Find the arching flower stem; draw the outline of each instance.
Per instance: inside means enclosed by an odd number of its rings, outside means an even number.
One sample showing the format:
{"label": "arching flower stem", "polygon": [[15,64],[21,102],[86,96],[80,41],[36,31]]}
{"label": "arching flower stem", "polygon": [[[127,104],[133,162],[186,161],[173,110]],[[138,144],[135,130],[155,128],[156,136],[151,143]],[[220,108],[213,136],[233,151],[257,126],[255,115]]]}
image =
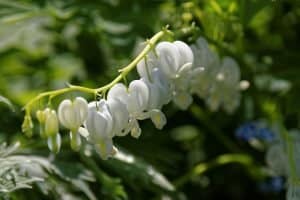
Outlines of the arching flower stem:
{"label": "arching flower stem", "polygon": [[26,114],[26,115],[30,115],[32,105],[41,99],[47,97],[51,100],[53,98],[60,95],[64,94],[68,92],[78,91],[80,92],[94,94],[95,96],[100,93],[104,93],[117,83],[124,79],[130,71],[132,71],[140,61],[141,60],[152,50],[153,50],[154,46],[163,36],[168,35],[172,35],[172,32],[166,27],[161,31],[157,33],[149,40],[147,40],[147,44],[145,48],[143,50],[133,61],[123,68],[119,70],[119,75],[111,82],[99,88],[94,89],[80,86],[74,85],[69,84],[67,88],[64,88],[56,90],[41,93],[32,99],[25,105],[23,109],[25,110]]}

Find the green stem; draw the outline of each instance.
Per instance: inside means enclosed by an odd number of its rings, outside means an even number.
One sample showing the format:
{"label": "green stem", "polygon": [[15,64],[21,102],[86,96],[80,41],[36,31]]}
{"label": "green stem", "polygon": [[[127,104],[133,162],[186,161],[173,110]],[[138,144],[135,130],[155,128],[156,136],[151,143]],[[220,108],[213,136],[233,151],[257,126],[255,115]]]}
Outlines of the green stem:
{"label": "green stem", "polygon": [[31,111],[31,106],[37,101],[45,97],[49,97],[51,101],[51,99],[57,96],[65,93],[74,91],[78,91],[86,93],[90,93],[96,95],[100,93],[101,92],[105,92],[123,79],[130,71],[134,69],[139,62],[152,50],[154,46],[163,36],[167,34],[171,34],[171,32],[166,28],[154,35],[151,39],[147,41],[147,45],[146,46],[140,54],[128,65],[120,70],[119,71],[120,73],[113,81],[106,85],[102,87],[94,89],[80,86],[73,85],[69,85],[69,87],[51,91],[41,93],[29,101],[24,107],[26,113],[30,113]]}
{"label": "green stem", "polygon": [[178,179],[174,182],[175,186],[180,187],[190,180],[192,178],[200,175],[211,169],[224,165],[233,163],[237,163],[242,165],[249,166],[253,164],[253,162],[252,158],[247,155],[243,154],[225,154],[219,156],[213,160],[209,162],[203,163],[198,164],[187,173]]}
{"label": "green stem", "polygon": [[103,91],[107,91],[109,89],[117,83],[121,81],[131,70],[135,68],[138,63],[152,50],[154,46],[158,41],[161,37],[163,37],[167,32],[168,34],[168,30],[163,30],[154,35],[151,39],[147,41],[147,45],[146,46],[140,54],[128,65],[120,70],[118,71],[121,72],[112,82],[102,87],[96,89],[97,93],[99,93]]}

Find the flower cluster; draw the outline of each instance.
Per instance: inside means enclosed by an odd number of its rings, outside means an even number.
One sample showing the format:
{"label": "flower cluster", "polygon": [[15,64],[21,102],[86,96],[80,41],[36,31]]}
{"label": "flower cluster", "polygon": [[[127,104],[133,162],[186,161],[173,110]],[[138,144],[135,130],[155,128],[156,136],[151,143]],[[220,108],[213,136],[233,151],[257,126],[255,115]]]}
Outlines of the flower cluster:
{"label": "flower cluster", "polygon": [[209,48],[209,46],[207,42],[204,38],[200,37],[192,47],[195,59],[194,62],[194,66],[191,78],[191,92],[204,99],[210,110],[215,111],[222,107],[227,113],[231,113],[239,106],[240,100],[240,90],[249,88],[249,83],[246,81],[240,81],[240,70],[238,65],[236,61],[232,58],[227,56],[220,60],[219,56]]}
{"label": "flower cluster", "polygon": [[[136,138],[140,137],[141,131],[139,124],[140,120],[150,119],[157,129],[162,129],[166,123],[166,118],[163,112],[161,111],[162,107],[172,101],[176,105],[183,110],[187,109],[193,100],[192,95],[196,94],[200,97],[205,97],[211,109],[215,110],[222,104],[226,111],[231,112],[237,107],[239,100],[239,91],[238,87],[240,76],[239,68],[235,61],[231,58],[225,57],[220,65],[218,56],[209,49],[206,41],[202,37],[191,47],[182,41],[168,42],[161,42],[156,45],[153,50],[146,55],[137,62],[137,70],[140,77],[139,79],[131,81],[128,86],[118,82],[109,86],[106,97],[97,101],[87,102],[83,97],[77,97],[73,100],[67,99],[63,100],[60,104],[57,111],[47,108],[42,111],[37,111],[37,118],[41,126],[41,136],[48,138],[48,145],[51,150],[55,152],[59,151],[61,141],[61,137],[59,133],[59,122],[65,128],[70,130],[71,149],[79,150],[81,145],[81,136],[85,137],[90,142],[94,144],[95,148],[101,157],[105,159],[115,154],[117,150],[113,144],[113,138],[117,136],[124,136],[128,134]],[[92,89],[82,89],[85,91],[95,91]],[[25,125],[23,130],[27,130]]]}

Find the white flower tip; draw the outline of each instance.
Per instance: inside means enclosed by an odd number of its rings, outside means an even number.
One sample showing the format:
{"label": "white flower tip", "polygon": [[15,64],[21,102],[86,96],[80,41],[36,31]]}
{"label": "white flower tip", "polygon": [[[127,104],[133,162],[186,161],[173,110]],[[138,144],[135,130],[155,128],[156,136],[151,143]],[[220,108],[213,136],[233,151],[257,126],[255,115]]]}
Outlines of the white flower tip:
{"label": "white flower tip", "polygon": [[137,125],[138,126],[134,126],[131,130],[131,136],[135,138],[139,138],[139,137],[141,134],[141,128]]}
{"label": "white flower tip", "polygon": [[174,98],[173,100],[176,105],[182,110],[184,110],[188,109],[188,107],[192,104],[193,100],[192,96],[190,94],[186,93],[182,93],[184,92],[175,94]]}
{"label": "white flower tip", "polygon": [[100,157],[104,160],[106,160],[110,157],[115,156],[118,151],[116,147],[114,147],[111,139],[107,140],[99,141],[99,142],[95,144],[95,148]]}
{"label": "white flower tip", "polygon": [[47,144],[49,149],[54,153],[58,153],[61,147],[61,137],[59,133],[56,134],[56,135],[49,137],[48,136]]}
{"label": "white flower tip", "polygon": [[82,136],[86,138],[88,138],[89,134],[88,130],[85,128],[81,127],[78,129],[78,133]]}
{"label": "white flower tip", "polygon": [[151,112],[151,119],[157,129],[161,130],[166,124],[167,120],[164,114],[165,113],[163,113],[159,110],[154,110],[152,111]]}

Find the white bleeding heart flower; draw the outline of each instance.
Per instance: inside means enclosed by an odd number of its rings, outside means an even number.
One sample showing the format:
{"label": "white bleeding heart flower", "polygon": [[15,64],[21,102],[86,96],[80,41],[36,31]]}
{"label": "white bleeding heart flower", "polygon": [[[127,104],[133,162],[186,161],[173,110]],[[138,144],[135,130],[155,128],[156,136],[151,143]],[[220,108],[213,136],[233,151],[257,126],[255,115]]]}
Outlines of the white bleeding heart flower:
{"label": "white bleeding heart flower", "polygon": [[185,43],[181,41],[176,41],[172,43],[177,47],[179,54],[180,57],[179,62],[179,67],[181,67],[187,63],[193,63],[194,60],[194,56],[191,48]]}
{"label": "white bleeding heart flower", "polygon": [[63,100],[60,104],[58,110],[58,116],[60,121],[63,126],[71,130],[72,131],[78,131],[79,128],[83,123],[86,120],[88,112],[88,104],[86,100],[84,98],[80,97],[76,97],[76,99],[72,102],[71,100],[67,99]]}
{"label": "white bleeding heart flower", "polygon": [[98,102],[94,101],[89,103],[88,106],[89,107],[87,121],[86,119],[85,126],[89,132],[89,136],[92,140],[96,139],[95,140],[103,138],[111,138],[114,136],[113,131],[113,118],[110,112],[106,101],[102,99]]}
{"label": "white bleeding heart flower", "polygon": [[60,121],[63,126],[69,129],[70,129],[70,133],[71,147],[73,150],[78,151],[80,148],[81,144],[81,140],[80,135],[78,132],[79,129],[86,119],[88,114],[88,106],[87,102],[84,98],[80,97],[76,97],[76,99],[72,102],[71,100],[67,99],[63,100],[60,104],[58,110],[58,116]]}
{"label": "white bleeding heart flower", "polygon": [[133,137],[137,137],[139,136],[141,131],[140,130],[139,125],[137,120],[139,119],[139,121],[143,115],[144,117],[144,112],[147,110],[149,101],[149,89],[147,85],[141,80],[133,80],[129,85],[128,89],[126,88],[124,84],[119,83],[113,86],[109,91],[107,97],[108,100],[113,99],[117,99],[119,100],[126,105],[126,107],[129,113],[129,122],[128,127],[124,128],[127,129],[121,134],[126,135],[130,130]]}
{"label": "white bleeding heart flower", "polygon": [[191,86],[191,92],[196,94],[200,97],[205,98],[207,98],[209,91],[209,90],[215,81],[215,78],[220,69],[220,61],[218,55],[212,51],[209,47],[207,42],[204,38],[200,37],[196,42],[195,44],[190,47],[192,48],[194,55],[194,60],[192,74],[190,82]]}
{"label": "white bleeding heart flower", "polygon": [[125,85],[119,83],[115,85],[110,89],[108,93],[107,98],[110,99],[115,98],[113,99],[118,99],[126,105],[129,112],[131,116],[136,116],[136,117],[141,113],[146,110],[148,104],[149,96],[149,90],[147,86],[143,81],[139,80],[136,80],[132,81],[127,89]]}
{"label": "white bleeding heart flower", "polygon": [[180,60],[180,56],[177,46],[169,42],[160,42],[156,47],[156,53],[157,51],[160,67],[160,68],[165,75],[170,79],[175,78],[178,70],[180,66],[181,61]]}
{"label": "white bleeding heart flower", "polygon": [[233,88],[238,88],[240,80],[240,70],[238,65],[235,60],[230,57],[224,57],[222,61],[222,64],[220,70],[217,75],[217,79],[220,79],[220,81],[224,81],[225,82]]}
{"label": "white bleeding heart flower", "polygon": [[85,126],[86,128],[89,133],[89,137],[90,141],[94,144],[96,149],[99,154],[103,159],[107,159],[108,157],[112,156],[116,153],[116,149],[113,147],[112,140],[113,136],[114,138],[113,128],[114,124],[113,123],[113,118],[110,113],[109,108],[106,101],[105,100],[101,100],[98,102],[93,102],[89,103],[89,108],[87,120],[86,119]]}
{"label": "white bleeding heart flower", "polygon": [[117,136],[122,136],[126,135],[126,134],[125,130],[128,125],[129,121],[129,113],[125,104],[123,103],[118,99],[113,98],[109,98],[108,97],[107,102],[108,107],[113,119],[113,124],[114,124],[112,132]]}

